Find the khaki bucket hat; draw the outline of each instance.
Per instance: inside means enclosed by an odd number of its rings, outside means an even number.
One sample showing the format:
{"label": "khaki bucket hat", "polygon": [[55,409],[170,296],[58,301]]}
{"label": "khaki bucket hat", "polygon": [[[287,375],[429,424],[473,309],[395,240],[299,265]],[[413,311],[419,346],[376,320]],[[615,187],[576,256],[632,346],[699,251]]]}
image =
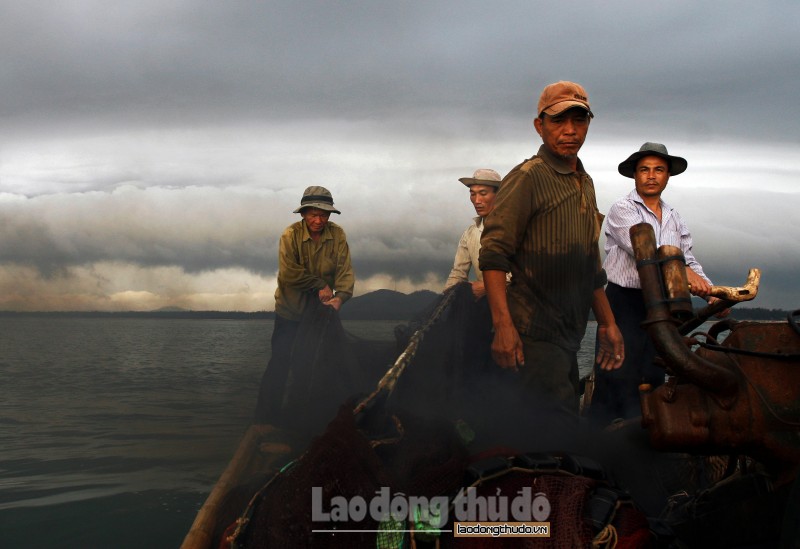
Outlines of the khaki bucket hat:
{"label": "khaki bucket hat", "polygon": [[300,206],[292,213],[300,213],[303,209],[311,207],[339,214],[342,213],[334,207],[333,199],[331,193],[325,188],[321,186],[310,186],[304,191]]}

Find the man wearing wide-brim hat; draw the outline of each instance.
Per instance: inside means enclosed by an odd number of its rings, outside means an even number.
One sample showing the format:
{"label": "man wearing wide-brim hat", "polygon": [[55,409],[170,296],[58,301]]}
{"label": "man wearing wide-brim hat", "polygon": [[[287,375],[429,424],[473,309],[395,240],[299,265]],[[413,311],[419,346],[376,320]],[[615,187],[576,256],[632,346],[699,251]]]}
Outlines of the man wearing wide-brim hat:
{"label": "man wearing wide-brim hat", "polygon": [[640,281],[629,233],[631,225],[645,222],[654,227],[657,246],[668,245],[679,247],[684,255],[687,267],[686,272],[693,294],[704,297],[709,294],[711,283],[693,254],[691,234],[678,212],[660,198],[671,176],[677,176],[687,170],[687,161],[682,157],[669,154],[666,145],[647,141],[617,167],[621,175],[634,179],[635,187],[628,195],[613,204],[606,218],[605,269],[608,279],[606,294],[625,341],[624,361],[621,368],[613,371],[595,370],[595,385],[590,416],[603,425],[617,418],[635,417],[641,414],[638,385],[647,382],[654,388],[664,384],[665,371],[653,364],[656,352],[652,341],[641,325],[646,316]]}
{"label": "man wearing wide-brim hat", "polygon": [[458,180],[469,188],[469,196],[477,215],[461,236],[457,248],[453,266],[445,284],[445,290],[461,282],[469,282],[470,270],[474,273],[475,279],[471,284],[473,294],[477,300],[485,295],[483,277],[478,265],[480,246],[480,240],[483,229],[483,220],[493,210],[496,192],[500,185],[502,179],[495,170],[484,168],[475,170],[472,177],[463,177]]}
{"label": "man wearing wide-brim hat", "polygon": [[275,323],[272,339],[272,355],[262,379],[255,417],[257,423],[279,423],[281,410],[290,367],[291,348],[299,327],[300,320],[311,299],[338,310],[353,294],[355,280],[349,249],[344,230],[337,224],[328,220],[332,213],[341,214],[335,207],[330,190],[320,186],[309,186],[304,192],[299,206],[293,213],[299,213],[302,219],[289,226],[282,234],[279,241],[279,256],[278,287],[275,293]]}

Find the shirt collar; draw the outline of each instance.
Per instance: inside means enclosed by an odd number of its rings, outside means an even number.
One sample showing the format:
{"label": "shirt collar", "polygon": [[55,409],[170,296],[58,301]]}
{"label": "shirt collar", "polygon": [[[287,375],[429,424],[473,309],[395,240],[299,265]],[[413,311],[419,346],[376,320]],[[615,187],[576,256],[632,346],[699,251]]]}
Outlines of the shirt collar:
{"label": "shirt collar", "polygon": [[479,216],[477,216],[473,218],[473,220],[475,223],[476,227],[480,228],[478,229],[482,228],[483,224],[483,217]]}
{"label": "shirt collar", "polygon": [[[649,209],[644,202],[642,198],[638,193],[635,188],[634,188],[628,196],[628,198],[640,204],[644,207],[649,210]],[[667,204],[663,199],[659,198],[661,208],[662,212],[671,211],[672,207]]]}
{"label": "shirt collar", "polygon": [[563,175],[575,173],[586,173],[583,167],[581,160],[577,158],[577,169],[573,170],[569,164],[563,159],[554,154],[542,144],[537,152],[537,156],[541,157],[544,161],[547,164],[557,172]]}

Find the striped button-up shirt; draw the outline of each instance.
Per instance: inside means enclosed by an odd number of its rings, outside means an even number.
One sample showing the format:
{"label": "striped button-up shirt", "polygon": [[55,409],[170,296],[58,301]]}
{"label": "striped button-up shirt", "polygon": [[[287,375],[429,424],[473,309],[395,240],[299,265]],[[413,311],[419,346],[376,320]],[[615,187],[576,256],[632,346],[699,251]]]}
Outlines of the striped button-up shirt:
{"label": "striped button-up shirt", "polygon": [[518,331],[540,341],[547,341],[572,351],[578,350],[585,331],[594,290],[603,286],[607,280],[601,267],[598,243],[602,218],[597,209],[593,182],[579,161],[576,171],[542,146],[534,157],[517,166],[505,177],[497,194],[493,210],[484,220],[479,264],[482,270],[500,270],[512,273],[512,280],[508,288],[508,303],[511,316]]}
{"label": "striped button-up shirt", "polygon": [[606,218],[605,234],[606,238],[605,249],[607,255],[604,263],[604,267],[609,281],[626,288],[640,288],[641,285],[629,234],[630,227],[636,224],[645,222],[654,227],[656,246],[669,245],[680,248],[689,267],[696,273],[711,284],[692,252],[692,237],[686,225],[676,210],[662,200],[660,201],[662,216],[660,223],[655,213],[647,207],[635,189],[630,194],[613,204]]}

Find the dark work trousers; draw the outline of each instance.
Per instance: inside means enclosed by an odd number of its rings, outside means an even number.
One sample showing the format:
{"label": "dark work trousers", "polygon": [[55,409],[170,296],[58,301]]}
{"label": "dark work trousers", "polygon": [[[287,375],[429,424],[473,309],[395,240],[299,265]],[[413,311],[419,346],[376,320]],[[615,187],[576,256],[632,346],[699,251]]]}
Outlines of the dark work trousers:
{"label": "dark work trousers", "polygon": [[520,376],[524,388],[538,399],[545,399],[556,405],[559,405],[577,415],[578,407],[578,392],[579,377],[576,353],[549,342],[532,340],[528,335],[521,335],[525,363],[519,367]]}
{"label": "dark work trousers", "polygon": [[[617,418],[625,419],[641,415],[641,410],[638,386],[642,383],[650,383],[654,388],[663,384],[665,380],[665,370],[654,364],[656,350],[652,340],[642,325],[646,318],[646,311],[641,290],[622,287],[613,283],[608,283],[605,291],[617,324],[623,336],[625,345],[625,356],[623,364],[619,369],[610,371],[602,370],[595,364],[595,385],[589,417],[598,425],[605,425]],[[596,354],[599,347],[599,338],[596,338]]]}
{"label": "dark work trousers", "polygon": [[519,365],[519,374],[522,387],[522,394],[526,396],[525,414],[519,417],[520,424],[525,425],[530,435],[530,444],[538,445],[535,450],[540,450],[547,446],[560,448],[571,439],[571,434],[578,425],[578,390],[579,376],[576,352],[565,349],[549,342],[533,340],[528,335],[521,335],[524,357],[524,365]]}
{"label": "dark work trousers", "polygon": [[532,451],[548,451],[544,448],[569,448],[574,441],[574,434],[579,425],[577,393],[579,378],[576,352],[561,347],[550,342],[535,340],[521,333],[520,337],[523,345],[524,364],[519,366],[520,396],[523,400],[523,405],[518,407],[519,412],[513,424],[515,428],[526,434],[525,445]]}
{"label": "dark work trousers", "polygon": [[257,403],[254,418],[254,423],[269,423],[277,425],[281,424],[281,415],[287,382],[292,362],[292,348],[300,325],[300,321],[293,321],[276,315],[271,342],[271,357],[261,380]]}

